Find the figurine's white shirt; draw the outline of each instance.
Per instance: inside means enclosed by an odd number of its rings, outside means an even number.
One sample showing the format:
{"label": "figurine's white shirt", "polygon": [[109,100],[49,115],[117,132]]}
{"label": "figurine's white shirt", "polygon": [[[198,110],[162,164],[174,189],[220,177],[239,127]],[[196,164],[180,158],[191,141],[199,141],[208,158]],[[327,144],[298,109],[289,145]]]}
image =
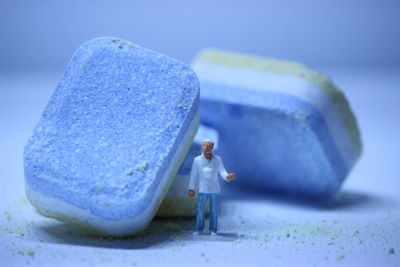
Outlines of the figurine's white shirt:
{"label": "figurine's white shirt", "polygon": [[197,190],[201,193],[220,193],[220,187],[218,177],[218,173],[224,180],[228,181],[227,176],[228,174],[223,165],[221,158],[217,155],[213,155],[211,160],[206,159],[203,153],[199,156],[194,159],[191,171],[190,179],[189,184],[189,189]]}

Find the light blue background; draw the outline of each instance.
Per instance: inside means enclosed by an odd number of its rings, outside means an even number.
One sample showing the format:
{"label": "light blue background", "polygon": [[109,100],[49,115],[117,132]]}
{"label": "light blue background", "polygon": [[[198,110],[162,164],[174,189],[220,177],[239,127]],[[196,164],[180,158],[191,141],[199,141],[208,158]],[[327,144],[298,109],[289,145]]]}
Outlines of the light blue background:
{"label": "light blue background", "polygon": [[227,0],[217,1],[208,0],[198,1],[134,1],[122,0],[106,1],[72,0],[68,1],[40,0],[33,1],[15,0],[0,0],[0,69],[41,68],[64,68],[74,52],[81,43],[98,36],[113,35],[130,40],[139,45],[164,53],[188,63],[201,48],[210,46],[299,61],[311,66],[328,65],[376,66],[400,64],[400,1],[393,0],[355,1],[337,0],[339,1],[314,0],[292,1],[288,0],[276,1],[231,1]]}

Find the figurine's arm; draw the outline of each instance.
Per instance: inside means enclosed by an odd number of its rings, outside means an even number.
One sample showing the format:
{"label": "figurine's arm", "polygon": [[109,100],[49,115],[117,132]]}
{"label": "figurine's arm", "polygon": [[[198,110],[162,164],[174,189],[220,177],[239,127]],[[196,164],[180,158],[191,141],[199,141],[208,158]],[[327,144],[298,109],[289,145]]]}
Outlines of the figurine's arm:
{"label": "figurine's arm", "polygon": [[218,171],[220,175],[223,179],[227,181],[231,181],[231,180],[235,179],[235,175],[234,173],[230,173],[228,174],[225,168],[221,159],[222,158],[219,158],[218,163]]}
{"label": "figurine's arm", "polygon": [[198,187],[198,179],[199,181],[198,174],[198,170],[196,162],[196,160],[194,160],[192,166],[190,177],[188,192],[188,194],[191,198],[192,197],[195,195],[195,191]]}

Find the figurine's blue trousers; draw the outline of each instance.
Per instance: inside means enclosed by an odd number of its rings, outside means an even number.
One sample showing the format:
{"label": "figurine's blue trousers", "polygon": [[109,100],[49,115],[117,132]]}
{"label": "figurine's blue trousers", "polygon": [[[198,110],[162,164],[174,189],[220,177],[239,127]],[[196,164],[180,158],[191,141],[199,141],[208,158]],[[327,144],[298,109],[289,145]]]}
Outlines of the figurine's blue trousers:
{"label": "figurine's blue trousers", "polygon": [[217,232],[218,208],[218,198],[219,194],[217,193],[199,193],[197,208],[196,229],[197,233],[204,230],[205,207],[206,205],[207,199],[211,200],[210,201],[210,219],[209,228],[210,232]]}

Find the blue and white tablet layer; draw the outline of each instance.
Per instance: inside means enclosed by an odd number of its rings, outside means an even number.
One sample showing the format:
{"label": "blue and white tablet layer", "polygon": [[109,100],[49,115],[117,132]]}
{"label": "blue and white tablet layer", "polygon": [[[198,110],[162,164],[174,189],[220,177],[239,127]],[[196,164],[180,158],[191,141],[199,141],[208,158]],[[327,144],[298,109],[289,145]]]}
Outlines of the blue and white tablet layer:
{"label": "blue and white tablet layer", "polygon": [[238,174],[237,183],[242,183],[259,188],[262,187],[275,190],[322,197],[335,195],[339,190],[345,178],[361,153],[360,135],[355,118],[344,95],[328,77],[309,69],[298,63],[250,56],[236,53],[214,50],[203,50],[191,65],[198,75],[201,87],[201,118],[202,122],[218,130],[220,135],[219,152],[224,161],[226,168]]}
{"label": "blue and white tablet layer", "polygon": [[24,150],[24,162],[27,197],[40,213],[69,223],[78,224],[105,235],[122,236],[136,233],[146,227],[150,222],[167,192],[179,167],[191,145],[199,123],[199,85],[197,77],[190,67],[174,59],[150,50],[135,45],[127,41],[111,37],[103,37],[85,43],[78,49],[65,71],[61,80],[47,105]]}
{"label": "blue and white tablet layer", "polygon": [[[188,188],[191,170],[194,158],[198,156],[202,153],[202,142],[205,140],[209,140],[214,142],[214,152],[218,151],[218,133],[215,129],[201,125],[200,125],[194,139],[189,151],[180,167],[172,185],[171,186],[156,215],[161,217],[182,216],[193,216],[197,214],[197,193],[195,197],[188,197]],[[208,212],[208,204],[207,208],[206,212]]]}

